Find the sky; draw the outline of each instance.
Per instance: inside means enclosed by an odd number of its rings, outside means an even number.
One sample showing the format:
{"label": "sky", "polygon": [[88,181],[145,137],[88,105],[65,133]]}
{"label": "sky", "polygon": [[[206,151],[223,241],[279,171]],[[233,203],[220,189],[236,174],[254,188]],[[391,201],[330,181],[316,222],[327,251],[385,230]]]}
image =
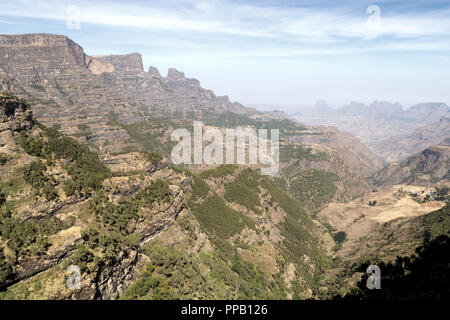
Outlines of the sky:
{"label": "sky", "polygon": [[339,0],[307,0],[303,1],[283,0],[180,0],[130,1],[0,0],[0,34],[41,33],[65,34],[80,45],[88,55],[118,54],[136,52],[142,53],[145,68],[156,66],[164,76],[170,66],[183,71],[187,77],[199,79],[203,88],[212,90],[219,95],[228,95],[231,100],[262,109],[280,109],[292,112],[314,104],[318,100],[325,100],[332,107],[338,107],[353,101],[368,103],[378,99],[401,103],[406,108],[419,102],[450,102],[450,0],[418,0],[414,1],[394,0]]}

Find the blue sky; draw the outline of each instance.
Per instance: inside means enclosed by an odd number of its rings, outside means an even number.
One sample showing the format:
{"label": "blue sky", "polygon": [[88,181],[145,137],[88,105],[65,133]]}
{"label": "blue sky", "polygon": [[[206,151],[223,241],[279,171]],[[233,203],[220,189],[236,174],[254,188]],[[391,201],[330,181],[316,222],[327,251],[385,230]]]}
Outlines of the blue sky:
{"label": "blue sky", "polygon": [[[173,67],[185,72],[186,76],[199,79],[203,87],[242,103],[263,108],[277,107],[291,111],[303,106],[313,105],[316,100],[326,100],[332,106],[340,106],[353,100],[369,103],[374,100],[398,101],[406,107],[416,103],[431,101],[450,103],[450,0],[402,1],[376,1],[275,0],[257,1],[213,0],[109,1],[105,0],[87,1],[40,0],[14,1],[0,0],[0,33],[29,33],[40,32],[65,34],[81,45],[88,54],[93,55],[139,52],[143,55],[145,69],[151,65],[155,66],[165,75],[168,68]],[[80,16],[80,29],[67,28],[67,20],[78,9]]]}

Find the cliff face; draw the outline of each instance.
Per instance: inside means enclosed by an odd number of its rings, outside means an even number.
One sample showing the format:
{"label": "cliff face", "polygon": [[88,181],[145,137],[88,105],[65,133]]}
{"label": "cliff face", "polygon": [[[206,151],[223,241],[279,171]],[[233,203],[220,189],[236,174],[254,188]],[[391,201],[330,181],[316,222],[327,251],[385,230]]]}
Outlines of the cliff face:
{"label": "cliff face", "polygon": [[[138,53],[92,57],[86,54],[81,47],[65,36],[44,34],[28,34],[24,35],[0,35],[0,88],[19,95],[36,104],[35,115],[42,122],[49,125],[61,125],[63,132],[70,133],[71,128],[78,126],[80,118],[88,118],[103,117],[118,106],[123,106],[126,111],[119,110],[123,122],[130,123],[142,120],[142,116],[136,116],[143,108],[155,115],[166,116],[174,114],[185,117],[189,114],[201,118],[205,112],[215,111],[220,112],[233,112],[250,115],[255,114],[255,110],[246,108],[238,103],[231,103],[228,97],[218,97],[211,91],[201,88],[199,80],[186,78],[184,74],[172,68],[168,72],[167,77],[162,77],[157,69],[152,66],[147,73],[143,69],[142,56]],[[73,119],[75,123],[69,123],[69,118]],[[99,133],[100,137],[107,133]]]}
{"label": "cliff face", "polygon": [[143,66],[142,57],[139,53],[130,53],[132,54],[116,55],[100,56],[94,57],[99,60],[110,64],[114,66],[116,72],[120,73],[124,76],[136,76],[144,72]]}
{"label": "cliff face", "polygon": [[9,75],[17,79],[28,81],[33,80],[39,81],[41,76],[46,77],[59,74],[67,69],[76,67],[85,68],[86,66],[84,50],[74,42],[65,36],[58,36],[47,34],[26,34],[24,35],[0,35],[0,64]]}

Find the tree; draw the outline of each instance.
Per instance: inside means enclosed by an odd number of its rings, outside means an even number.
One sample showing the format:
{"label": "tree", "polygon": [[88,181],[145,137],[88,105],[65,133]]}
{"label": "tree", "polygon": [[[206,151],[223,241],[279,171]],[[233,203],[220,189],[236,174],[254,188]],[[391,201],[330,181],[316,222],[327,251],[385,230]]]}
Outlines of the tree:
{"label": "tree", "polygon": [[0,248],[0,288],[4,282],[4,281],[8,279],[12,273],[12,268],[9,262],[7,261],[3,251],[3,248]]}
{"label": "tree", "polygon": [[333,236],[334,240],[339,244],[344,242],[347,238],[347,234],[343,231],[340,231],[336,233]]}

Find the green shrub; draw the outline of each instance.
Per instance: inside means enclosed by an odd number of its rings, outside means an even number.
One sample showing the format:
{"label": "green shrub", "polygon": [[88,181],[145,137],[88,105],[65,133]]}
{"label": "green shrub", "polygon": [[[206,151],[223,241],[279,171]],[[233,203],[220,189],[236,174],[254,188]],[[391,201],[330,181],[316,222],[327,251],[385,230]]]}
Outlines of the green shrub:
{"label": "green shrub", "polygon": [[9,159],[9,158],[6,154],[2,153],[0,153],[0,165],[4,165]]}
{"label": "green shrub", "polygon": [[85,131],[89,129],[90,127],[88,125],[84,124],[78,124],[77,126],[78,130],[83,131]]}
{"label": "green shrub", "polygon": [[334,183],[340,179],[336,174],[315,170],[307,170],[309,171],[304,171],[290,179],[289,188],[289,193],[304,206],[314,211],[333,199],[338,189]]}
{"label": "green shrub", "polygon": [[101,162],[97,154],[89,150],[87,146],[82,145],[73,139],[63,135],[53,128],[48,128],[38,124],[42,131],[41,135],[36,137],[31,137],[22,132],[20,144],[25,151],[31,155],[50,160],[62,160],[66,163],[65,168],[71,177],[65,184],[65,191],[67,195],[71,195],[77,192],[83,194],[93,190],[99,189],[103,180],[110,175],[108,168]]}
{"label": "green shrub", "polygon": [[28,221],[30,220],[22,221],[9,217],[3,217],[0,222],[0,236],[4,239],[8,240],[7,245],[17,256],[27,255],[30,256],[37,256],[44,253],[48,245],[48,236],[68,227],[56,217],[45,218],[36,222]]}
{"label": "green shrub", "polygon": [[259,198],[258,181],[258,177],[255,172],[249,169],[246,169],[237,176],[234,181],[230,183],[225,186],[225,191],[224,198],[229,202],[234,202],[242,205],[256,213],[260,213],[259,207],[261,206]]}
{"label": "green shrub", "polygon": [[3,194],[3,192],[0,188],[0,206],[2,206],[6,201],[6,196],[4,192]]}
{"label": "green shrub", "polygon": [[225,177],[225,176],[233,174],[237,168],[237,166],[232,164],[227,164],[229,165],[222,165],[216,168],[209,170],[204,171],[199,174],[201,178],[205,179],[213,177],[214,178]]}
{"label": "green shrub", "polygon": [[2,285],[4,282],[6,280],[11,276],[12,272],[12,267],[10,263],[7,260],[4,254],[3,248],[1,246],[0,248],[0,287],[1,289]]}
{"label": "green shrub", "polygon": [[347,234],[344,231],[340,231],[338,232],[334,234],[333,233],[333,238],[336,243],[340,244],[344,242],[347,238]]}
{"label": "green shrub", "polygon": [[214,234],[222,238],[228,238],[233,235],[240,232],[245,226],[254,227],[254,223],[251,219],[236,211],[228,207],[222,199],[216,195],[213,195],[204,200],[202,204],[195,208],[193,212],[203,229],[210,234]]}
{"label": "green shrub", "polygon": [[172,192],[169,187],[169,185],[165,180],[158,179],[150,183],[152,184],[139,191],[134,197],[134,199],[138,200],[142,205],[146,206],[150,206],[156,201],[169,201],[172,197]]}
{"label": "green shrub", "polygon": [[142,152],[146,159],[152,163],[157,163],[162,160],[162,156],[160,154],[153,152],[149,151],[146,151]]}

